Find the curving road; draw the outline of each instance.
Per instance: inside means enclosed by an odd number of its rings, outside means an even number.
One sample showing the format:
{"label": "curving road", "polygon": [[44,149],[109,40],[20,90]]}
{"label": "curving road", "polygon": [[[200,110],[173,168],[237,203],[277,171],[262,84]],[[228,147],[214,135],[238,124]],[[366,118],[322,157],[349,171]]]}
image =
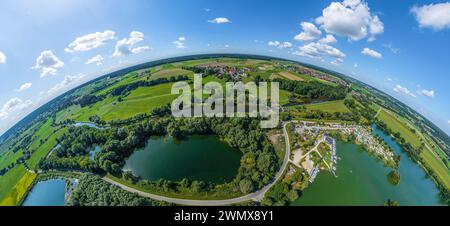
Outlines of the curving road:
{"label": "curving road", "polygon": [[264,197],[265,193],[270,189],[283,174],[288,164],[290,155],[290,143],[286,127],[290,122],[285,122],[287,123],[283,123],[283,132],[285,137],[286,151],[284,159],[282,165],[272,181],[267,185],[255,192],[247,195],[235,198],[223,200],[195,200],[174,198],[153,194],[145,192],[132,188],[120,183],[106,177],[102,178],[105,181],[109,183],[117,186],[124,190],[137,194],[137,195],[155,200],[168,202],[181,205],[200,206],[212,206],[229,205],[243,202],[251,200],[256,201],[261,201]]}

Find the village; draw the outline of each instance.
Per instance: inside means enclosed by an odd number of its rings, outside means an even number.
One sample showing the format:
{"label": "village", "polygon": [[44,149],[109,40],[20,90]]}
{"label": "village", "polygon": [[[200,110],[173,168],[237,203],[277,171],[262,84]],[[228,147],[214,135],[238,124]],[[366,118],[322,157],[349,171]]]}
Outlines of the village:
{"label": "village", "polygon": [[292,164],[307,171],[309,175],[309,181],[312,183],[321,170],[327,170],[337,177],[336,170],[338,157],[336,153],[336,140],[331,134],[335,135],[337,134],[365,148],[368,152],[373,154],[387,164],[391,165],[395,165],[394,154],[389,148],[371,133],[371,128],[357,125],[350,125],[338,123],[332,123],[301,121],[296,121],[291,128],[292,140],[292,154],[290,161]]}

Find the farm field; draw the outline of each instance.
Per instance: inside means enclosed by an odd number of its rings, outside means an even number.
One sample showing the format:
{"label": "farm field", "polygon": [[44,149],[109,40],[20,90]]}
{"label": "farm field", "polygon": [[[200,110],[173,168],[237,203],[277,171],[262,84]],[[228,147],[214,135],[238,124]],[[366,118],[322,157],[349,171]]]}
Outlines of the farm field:
{"label": "farm field", "polygon": [[386,111],[383,108],[378,116],[378,119],[386,123],[389,128],[395,133],[400,133],[401,137],[402,137],[414,147],[417,148],[420,146],[420,140],[417,134],[414,134],[405,124],[401,122],[395,117]]}
{"label": "farm field", "polygon": [[14,206],[20,204],[20,203],[26,195],[28,191],[32,185],[34,181],[37,176],[37,174],[28,172],[25,172],[25,174],[17,183],[12,189],[8,195],[1,201],[0,202],[0,206]]}
{"label": "farm field", "polygon": [[427,149],[421,152],[421,157],[424,158],[426,164],[431,168],[432,168],[437,175],[445,186],[450,189],[450,170],[444,165],[442,161],[432,154],[430,150]]}
{"label": "farm field", "polygon": [[27,161],[27,163],[30,168],[31,169],[35,169],[40,160],[46,156],[57,144],[57,140],[56,139],[66,132],[67,132],[67,128],[63,128],[57,131],[48,138],[46,142],[41,145],[36,151],[32,153],[31,157]]}
{"label": "farm field", "polygon": [[[14,191],[17,191],[16,186],[20,182],[26,180],[22,180],[27,174],[28,173],[23,165],[19,165],[17,166],[16,166],[10,170],[4,175],[0,177],[0,206],[4,204],[7,205],[14,205],[14,201],[17,200],[17,195],[15,195],[14,194]],[[15,194],[17,194],[21,192],[16,192]]]}
{"label": "farm field", "polygon": [[285,78],[290,79],[288,80],[299,81],[304,81],[304,79],[299,76],[288,71],[284,71],[279,73],[278,74]]}
{"label": "farm field", "polygon": [[159,71],[151,75],[151,80],[154,80],[160,78],[168,78],[177,76],[182,75],[192,76],[194,73],[191,71],[186,70],[178,68],[174,68],[176,69],[168,69]]}
{"label": "farm field", "polygon": [[319,110],[330,113],[340,112],[343,113],[348,113],[351,111],[345,105],[343,100],[339,100],[335,101],[331,101],[314,104],[305,105],[306,109],[311,110]]}

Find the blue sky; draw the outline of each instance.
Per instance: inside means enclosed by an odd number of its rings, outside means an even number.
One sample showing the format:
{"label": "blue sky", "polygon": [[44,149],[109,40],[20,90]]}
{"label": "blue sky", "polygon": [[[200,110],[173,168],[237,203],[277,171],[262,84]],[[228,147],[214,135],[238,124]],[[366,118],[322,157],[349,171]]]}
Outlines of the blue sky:
{"label": "blue sky", "polygon": [[311,63],[341,72],[370,84],[390,94],[425,115],[448,133],[450,133],[450,65],[450,3],[443,1],[361,1],[357,0],[335,1],[262,1],[254,0],[238,1],[170,0],[158,1],[130,0],[126,1],[72,0],[38,0],[32,1],[17,0],[0,2],[0,135],[22,117],[57,95],[79,84],[113,70],[145,61],[179,55],[216,52],[233,53],[251,53],[276,56]]}

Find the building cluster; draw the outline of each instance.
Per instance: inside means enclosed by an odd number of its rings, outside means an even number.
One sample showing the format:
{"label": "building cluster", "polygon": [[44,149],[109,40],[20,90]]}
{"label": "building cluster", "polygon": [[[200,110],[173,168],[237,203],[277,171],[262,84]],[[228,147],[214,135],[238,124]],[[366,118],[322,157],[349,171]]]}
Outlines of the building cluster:
{"label": "building cluster", "polygon": [[229,66],[222,64],[207,64],[203,65],[195,66],[194,69],[215,74],[216,74],[221,77],[229,76],[237,80],[243,77],[247,77],[249,72],[252,71],[248,68],[244,67],[237,67]]}
{"label": "building cluster", "polygon": [[[376,137],[372,135],[370,128],[366,128],[362,126],[356,125],[350,125],[335,123],[321,123],[321,124],[313,122],[299,122],[295,128],[296,132],[300,134],[302,139],[304,139],[308,136],[316,137],[319,133],[327,131],[338,131],[347,136],[354,135],[356,139],[357,143],[361,144],[367,147],[368,151],[372,152],[386,160],[390,161],[394,161],[394,153],[387,148]],[[333,141],[325,134],[325,141],[326,141],[333,145]]]}

